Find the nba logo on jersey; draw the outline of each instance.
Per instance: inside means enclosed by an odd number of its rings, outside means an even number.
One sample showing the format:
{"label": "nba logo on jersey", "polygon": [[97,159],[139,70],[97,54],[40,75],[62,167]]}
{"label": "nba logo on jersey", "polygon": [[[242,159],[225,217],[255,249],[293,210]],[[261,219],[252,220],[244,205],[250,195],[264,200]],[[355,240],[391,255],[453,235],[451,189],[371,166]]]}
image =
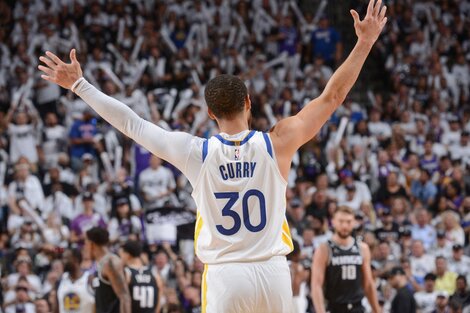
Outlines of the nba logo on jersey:
{"label": "nba logo on jersey", "polygon": [[240,158],[240,150],[239,148],[235,148],[235,152],[234,157],[235,160],[239,160]]}

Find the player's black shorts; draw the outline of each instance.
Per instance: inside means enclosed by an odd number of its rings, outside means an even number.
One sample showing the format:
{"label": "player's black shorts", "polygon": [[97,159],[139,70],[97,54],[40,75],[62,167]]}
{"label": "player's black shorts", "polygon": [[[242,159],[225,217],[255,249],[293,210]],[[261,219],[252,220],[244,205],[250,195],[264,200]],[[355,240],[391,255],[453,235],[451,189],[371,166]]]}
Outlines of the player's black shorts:
{"label": "player's black shorts", "polygon": [[360,302],[356,303],[342,304],[328,304],[328,312],[333,313],[364,313],[365,309],[364,308]]}

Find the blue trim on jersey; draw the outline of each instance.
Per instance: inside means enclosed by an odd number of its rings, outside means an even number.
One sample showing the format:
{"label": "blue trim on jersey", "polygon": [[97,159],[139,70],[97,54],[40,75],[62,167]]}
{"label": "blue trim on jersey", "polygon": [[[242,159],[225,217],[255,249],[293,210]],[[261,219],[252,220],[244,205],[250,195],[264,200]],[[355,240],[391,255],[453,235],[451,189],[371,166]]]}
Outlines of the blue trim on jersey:
{"label": "blue trim on jersey", "polygon": [[215,135],[216,138],[224,144],[227,145],[231,146],[242,145],[249,141],[249,139],[257,132],[253,130],[238,144],[237,145],[237,141],[233,141],[224,139],[220,134]]}
{"label": "blue trim on jersey", "polygon": [[207,158],[208,148],[208,140],[206,140],[203,142],[202,151],[202,160],[204,163],[206,156]]}
{"label": "blue trim on jersey", "polygon": [[263,133],[263,136],[266,143],[267,150],[270,156],[273,158],[272,146],[268,135],[269,134]]}

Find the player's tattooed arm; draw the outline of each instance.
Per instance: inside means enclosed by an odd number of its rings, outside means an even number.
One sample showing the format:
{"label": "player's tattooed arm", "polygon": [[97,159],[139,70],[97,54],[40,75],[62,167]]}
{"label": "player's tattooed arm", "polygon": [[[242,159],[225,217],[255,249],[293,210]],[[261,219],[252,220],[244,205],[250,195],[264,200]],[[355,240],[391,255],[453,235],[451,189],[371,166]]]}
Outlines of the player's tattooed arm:
{"label": "player's tattooed arm", "polygon": [[131,299],[128,286],[126,281],[124,269],[123,265],[121,260],[116,257],[110,257],[106,264],[105,271],[106,276],[110,282],[113,289],[120,301],[120,313],[131,313]]}

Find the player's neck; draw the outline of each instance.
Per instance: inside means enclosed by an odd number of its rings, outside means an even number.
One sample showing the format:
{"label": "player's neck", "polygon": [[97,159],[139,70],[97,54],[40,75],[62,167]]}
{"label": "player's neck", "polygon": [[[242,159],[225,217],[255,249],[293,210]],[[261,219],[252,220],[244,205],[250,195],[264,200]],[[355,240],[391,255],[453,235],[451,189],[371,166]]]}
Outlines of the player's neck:
{"label": "player's neck", "polygon": [[334,234],[332,238],[335,243],[341,246],[348,246],[352,244],[353,238],[352,236],[348,236],[347,238],[343,238],[336,234]]}
{"label": "player's neck", "polygon": [[72,281],[74,281],[78,280],[81,276],[81,271],[79,267],[75,268],[70,272],[70,277]]}
{"label": "player's neck", "polygon": [[134,259],[129,260],[127,264],[127,266],[133,268],[138,269],[142,267],[143,267],[143,265],[142,261],[138,258],[134,258]]}
{"label": "player's neck", "polygon": [[225,133],[229,135],[234,135],[249,129],[248,121],[240,118],[237,118],[233,120],[218,120],[218,124],[220,132]]}
{"label": "player's neck", "polygon": [[95,259],[98,263],[108,252],[108,249],[106,247],[102,247],[102,248],[95,252]]}

